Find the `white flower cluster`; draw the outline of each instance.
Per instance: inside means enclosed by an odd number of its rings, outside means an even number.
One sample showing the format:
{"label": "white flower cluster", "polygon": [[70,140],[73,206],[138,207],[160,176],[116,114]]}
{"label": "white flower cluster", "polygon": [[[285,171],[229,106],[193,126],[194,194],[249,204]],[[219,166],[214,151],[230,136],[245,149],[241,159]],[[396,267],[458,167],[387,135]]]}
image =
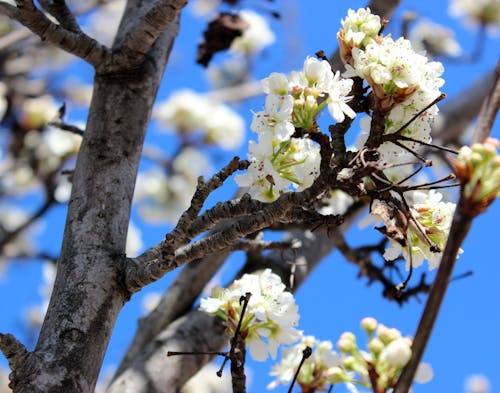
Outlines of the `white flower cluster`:
{"label": "white flower cluster", "polygon": [[306,359],[301,368],[296,381],[303,391],[326,391],[329,384],[334,383],[336,374],[341,363],[341,357],[332,349],[333,345],[330,341],[320,341],[312,336],[303,336],[301,342],[290,348],[283,349],[281,362],[274,366],[270,375],[278,377],[266,387],[271,390],[282,384],[288,385],[292,382],[297,369],[303,357],[303,352],[306,347],[312,348],[312,355]]}
{"label": "white flower cluster", "polygon": [[376,42],[379,36],[382,26],[379,16],[372,14],[370,8],[361,8],[356,11],[349,9],[347,17],[341,21],[342,26],[337,35],[341,57],[344,63],[349,64],[352,58],[352,49],[355,48],[363,49],[368,45]]}
{"label": "white flower cluster", "polygon": [[[361,46],[347,42],[342,38],[349,32],[339,33],[339,42],[345,47],[351,44],[345,51],[350,50],[351,56],[346,58],[346,72],[344,76],[353,77],[357,76],[365,79],[371,88],[375,99],[375,109],[385,115],[385,134],[392,134],[397,132],[420,112],[441,95],[439,88],[445,83],[440,77],[444,70],[442,64],[438,62],[431,62],[424,55],[416,53],[408,40],[401,38],[395,41],[389,36],[373,36],[374,28],[374,22],[366,16],[371,10],[361,9],[356,12],[350,11],[344,26],[357,25],[359,20],[368,20],[370,34],[365,37]],[[437,106],[433,105],[408,125],[401,132],[401,136],[413,139],[419,142],[403,141],[399,142],[413,151],[418,151],[420,146],[418,142],[428,143],[432,140],[430,134],[432,121],[438,111]],[[405,149],[391,142],[384,142],[379,149],[383,160],[390,165],[398,164],[411,161],[411,153]],[[370,122],[362,122],[364,132],[357,141],[356,146],[361,148],[368,136]],[[390,178],[395,173],[388,174]]]}
{"label": "white flower cluster", "polygon": [[295,189],[299,191],[309,187],[319,174],[319,168],[321,159],[319,146],[308,139],[293,137],[296,127],[307,132],[317,132],[316,118],[325,106],[337,122],[343,122],[346,116],[353,118],[356,114],[346,103],[351,99],[348,95],[352,87],[352,80],[341,78],[339,73],[333,74],[328,62],[308,57],[304,62],[303,71],[293,71],[289,77],[280,73],[273,73],[262,81],[264,91],[268,94],[264,111],[255,113],[251,126],[252,130],[258,134],[258,142],[250,141],[248,158],[252,162],[247,173],[236,177],[237,183],[242,187],[248,187],[251,196],[262,201],[272,201],[278,198],[281,193]]}
{"label": "white flower cluster", "polygon": [[[355,335],[349,331],[342,334],[337,344],[338,349],[343,354],[342,367],[338,367],[335,374],[338,382],[350,383],[351,391],[356,391],[353,384],[372,388],[377,391],[387,391],[388,388],[393,387],[404,367],[410,359],[412,354],[412,339],[408,337],[403,337],[400,331],[394,328],[390,328],[378,323],[374,318],[368,317],[361,320],[361,326],[368,336],[367,351],[359,350]],[[432,369],[429,364],[422,363],[418,367],[415,381],[421,383],[428,383],[433,377]]]}
{"label": "white flower cluster", "polygon": [[475,24],[492,26],[498,28],[500,27],[500,0],[452,0],[449,9],[450,13],[454,16],[465,16],[468,22]]}
{"label": "white flower cluster", "polygon": [[402,253],[406,261],[406,268],[409,269],[410,265],[410,252],[413,267],[418,267],[427,259],[430,271],[438,266],[447,241],[456,204],[442,201],[443,195],[433,190],[428,191],[415,191],[408,195],[411,206],[410,210],[414,220],[410,220],[407,230],[407,245],[404,247],[399,243],[391,239],[391,247],[385,250],[384,258],[388,260],[394,260]]}
{"label": "white flower cluster", "polygon": [[252,293],[241,324],[240,336],[245,338],[248,347],[251,355],[255,360],[262,361],[266,360],[268,353],[275,359],[278,346],[282,344],[292,344],[300,338],[301,332],[296,329],[299,317],[298,308],[291,293],[285,291],[285,286],[277,275],[267,269],[258,274],[245,274],[228,288],[215,287],[212,292],[212,296],[201,300],[200,309],[212,315],[217,315],[223,319],[230,335],[234,335],[239,322],[243,306],[239,299],[247,293]]}
{"label": "white flower cluster", "polygon": [[183,134],[191,134],[195,132],[199,132],[203,135],[205,143],[216,145],[226,150],[232,150],[240,146],[244,137],[244,122],[240,116],[226,105],[212,100],[207,96],[202,95],[189,90],[181,90],[172,94],[169,99],[158,104],[155,109],[153,115],[160,123],[160,124],[168,129],[176,131]]}

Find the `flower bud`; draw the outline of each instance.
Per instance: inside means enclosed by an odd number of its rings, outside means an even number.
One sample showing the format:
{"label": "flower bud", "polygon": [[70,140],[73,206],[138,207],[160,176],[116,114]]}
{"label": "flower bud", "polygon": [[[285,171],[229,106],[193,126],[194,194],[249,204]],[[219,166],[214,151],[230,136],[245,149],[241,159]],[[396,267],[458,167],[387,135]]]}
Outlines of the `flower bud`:
{"label": "flower bud", "polygon": [[378,323],[376,319],[372,317],[365,317],[361,322],[361,326],[363,330],[364,330],[369,334],[371,334],[376,330]]}
{"label": "flower bud", "polygon": [[353,333],[349,332],[344,332],[341,336],[337,343],[338,348],[341,352],[350,353],[357,349],[356,343],[356,339]]}
{"label": "flower bud", "polygon": [[380,356],[380,361],[387,362],[387,364],[393,367],[399,368],[403,368],[407,364],[411,357],[412,353],[410,346],[408,344],[407,340],[399,338],[391,342],[385,347]]}

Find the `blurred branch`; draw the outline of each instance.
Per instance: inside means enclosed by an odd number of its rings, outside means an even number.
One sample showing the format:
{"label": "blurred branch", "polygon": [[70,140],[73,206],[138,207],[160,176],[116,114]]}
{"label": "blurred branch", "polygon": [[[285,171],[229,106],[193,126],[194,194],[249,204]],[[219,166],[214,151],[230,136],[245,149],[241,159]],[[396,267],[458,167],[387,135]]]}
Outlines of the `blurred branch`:
{"label": "blurred branch", "polygon": [[460,141],[463,136],[464,132],[478,114],[480,110],[482,102],[490,90],[495,79],[495,71],[493,70],[472,83],[453,97],[444,101],[440,108],[440,114],[433,128],[433,139],[444,145],[453,143],[464,144]]}
{"label": "blurred branch", "polygon": [[471,143],[481,143],[485,141],[490,134],[497,114],[500,106],[500,58],[495,70],[492,87],[489,93],[484,100],[482,104],[481,109],[475,131]]}
{"label": "blurred branch", "polygon": [[13,230],[3,233],[0,239],[0,252],[4,248],[6,244],[12,240],[23,231],[46,213],[54,204],[56,201],[51,194],[40,207],[32,214],[30,218]]}

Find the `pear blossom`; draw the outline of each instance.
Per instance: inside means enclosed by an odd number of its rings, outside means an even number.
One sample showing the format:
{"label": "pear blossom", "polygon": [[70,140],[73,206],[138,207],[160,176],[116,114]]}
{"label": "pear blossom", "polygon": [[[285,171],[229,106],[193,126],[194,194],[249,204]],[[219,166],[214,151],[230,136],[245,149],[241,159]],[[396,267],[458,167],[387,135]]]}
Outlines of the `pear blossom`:
{"label": "pear blossom", "polygon": [[416,190],[410,196],[412,201],[411,208],[411,214],[413,215],[414,223],[411,219],[407,229],[407,244],[404,248],[398,241],[390,240],[390,247],[385,250],[384,257],[387,260],[394,260],[402,253],[406,261],[406,269],[410,269],[410,259],[413,267],[418,267],[427,259],[430,270],[434,269],[439,266],[443,250],[446,244],[454,212],[456,207],[454,203],[446,202],[442,201],[443,195],[435,190],[426,191]]}
{"label": "pear blossom", "polygon": [[35,130],[40,128],[45,125],[56,117],[58,113],[59,108],[52,96],[46,95],[38,97],[25,99],[22,105],[20,119],[21,124],[27,129]]}
{"label": "pear blossom", "polygon": [[167,100],[160,103],[154,109],[153,116],[164,128],[182,133],[187,135],[198,132],[205,136],[204,142],[217,145],[224,149],[229,150],[235,149],[242,143],[244,135],[244,123],[241,117],[234,111],[224,104],[212,100],[207,96],[202,95],[186,89],[175,92]]}
{"label": "pear blossom", "polygon": [[275,42],[275,36],[270,28],[268,22],[261,15],[249,10],[240,10],[239,15],[243,21],[247,23],[249,27],[243,31],[242,35],[235,38],[232,42],[229,50],[235,53],[245,55],[252,55]]}
{"label": "pear blossom", "polygon": [[218,367],[212,363],[209,363],[199,370],[194,376],[189,379],[181,389],[180,393],[228,393],[232,391],[232,385],[230,375],[227,373],[223,373],[221,377],[217,376]]}
{"label": "pear blossom", "polygon": [[422,19],[412,29],[409,36],[412,46],[416,52],[425,52],[429,56],[446,56],[455,57],[460,55],[462,51],[459,43],[455,39],[453,30],[450,29],[426,19]]}
{"label": "pear blossom", "polygon": [[[378,42],[367,45],[365,49],[353,48],[352,53],[352,65],[347,64],[344,76],[349,77],[357,76],[365,79],[372,88],[375,95],[379,100],[381,109],[388,112],[397,104],[403,103],[420,89],[426,90],[431,86],[439,87],[443,82],[438,78],[443,68],[437,63],[428,61],[427,57],[417,53],[412,49],[410,41],[403,38],[394,41],[390,36],[386,36]],[[426,102],[427,105],[440,94],[436,94],[431,100]]]}
{"label": "pear blossom", "polygon": [[318,209],[319,213],[323,215],[341,215],[345,213],[349,207],[353,204],[354,200],[350,195],[341,190],[336,189],[328,192],[322,199],[322,207]]}
{"label": "pear blossom", "polygon": [[278,198],[281,194],[293,190],[302,190],[309,187],[319,174],[320,161],[319,146],[315,143],[308,139],[292,138],[274,147],[269,138],[261,137],[258,143],[250,140],[248,157],[251,163],[247,173],[235,176],[235,180],[240,187],[249,187],[248,191],[251,196],[259,200],[269,202]]}
{"label": "pear blossom", "polygon": [[301,368],[297,378],[297,384],[304,390],[305,387],[312,391],[326,391],[328,387],[332,382],[332,377],[336,374],[336,370],[341,364],[340,356],[333,350],[333,344],[329,341],[320,341],[312,336],[306,336],[302,338],[301,342],[290,348],[285,348],[282,353],[281,361],[273,367],[270,375],[278,377],[266,387],[272,390],[281,384],[290,385],[303,356],[303,350],[307,347],[312,348],[312,355],[305,360]]}
{"label": "pear blossom", "polygon": [[342,60],[348,65],[351,61],[351,53],[353,48],[357,48],[364,49],[367,45],[372,43],[377,40],[377,39],[382,27],[380,16],[372,14],[370,8],[361,8],[356,11],[349,9],[347,17],[341,21],[342,27],[337,34],[337,38],[339,42],[340,51]]}
{"label": "pear blossom", "polygon": [[191,198],[196,188],[198,176],[205,174],[210,168],[210,163],[207,157],[200,151],[193,148],[185,148],[174,160],[172,164],[172,173],[168,174],[158,168],[154,168],[140,172],[138,176],[135,190],[134,199],[138,204],[139,213],[143,219],[152,223],[169,222],[176,222],[182,212],[189,206]]}
{"label": "pear blossom", "polygon": [[495,27],[500,27],[500,1],[496,0],[452,0],[449,9],[450,15],[457,17],[465,16],[468,22],[481,25],[486,24]]}
{"label": "pear blossom", "polygon": [[285,286],[277,275],[267,269],[257,274],[245,274],[228,288],[215,287],[212,292],[212,297],[201,299],[200,309],[212,315],[217,315],[223,319],[230,334],[234,334],[243,308],[239,299],[247,293],[252,293],[241,324],[240,336],[245,338],[250,354],[255,360],[264,361],[269,353],[272,358],[276,357],[278,346],[282,344],[291,344],[300,338],[301,332],[295,329],[299,319],[298,308],[291,293],[285,291]]}
{"label": "pear blossom", "polygon": [[485,375],[479,374],[472,374],[466,378],[464,385],[465,385],[465,393],[491,393],[491,385],[489,379]]}
{"label": "pear blossom", "polygon": [[191,4],[191,9],[195,16],[199,17],[203,17],[211,14],[215,12],[220,4],[222,0],[194,0]]}

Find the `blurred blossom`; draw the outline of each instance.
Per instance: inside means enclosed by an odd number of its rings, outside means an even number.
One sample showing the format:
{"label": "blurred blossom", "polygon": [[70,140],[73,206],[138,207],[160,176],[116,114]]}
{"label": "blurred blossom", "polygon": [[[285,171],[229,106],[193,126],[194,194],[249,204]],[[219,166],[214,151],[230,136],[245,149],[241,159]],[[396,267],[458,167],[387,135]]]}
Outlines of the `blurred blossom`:
{"label": "blurred blossom", "polygon": [[125,0],[113,0],[100,5],[92,15],[89,21],[89,25],[88,29],[93,36],[102,43],[108,46],[111,46],[115,37],[126,4]]}
{"label": "blurred blossom", "polygon": [[162,295],[160,292],[147,292],[142,298],[141,307],[144,314],[148,314],[152,312],[158,305],[161,299]]}
{"label": "blurred blossom", "polygon": [[220,4],[222,0],[195,0],[191,2],[191,9],[195,16],[200,17],[204,17],[209,16],[215,12]]}
{"label": "blurred blossom", "polygon": [[248,23],[249,27],[243,31],[242,35],[234,39],[230,47],[230,51],[238,54],[247,55],[252,55],[270,45],[274,42],[276,38],[269,25],[266,19],[260,15],[250,10],[242,10],[238,13],[244,22]]}
{"label": "blurred blossom", "polygon": [[323,206],[318,210],[320,214],[325,215],[340,215],[344,214],[354,201],[352,197],[343,191],[338,189],[329,191],[323,198],[322,201]]}
{"label": "blurred blossom", "polygon": [[57,202],[61,203],[65,203],[69,201],[71,194],[72,184],[69,180],[68,176],[66,175],[60,175],[57,179],[57,183],[56,187],[54,191],[54,197]]}
{"label": "blurred blossom", "polygon": [[46,95],[34,98],[27,98],[23,101],[21,109],[20,120],[22,126],[28,130],[35,130],[40,128],[57,117],[59,106],[50,95]]}
{"label": "blurred blossom", "polygon": [[[22,231],[4,246],[2,252],[0,259],[19,256],[31,253],[34,233],[37,229],[32,227],[28,230]],[[10,232],[17,229],[17,228],[25,223],[28,219],[28,213],[24,210],[16,206],[3,204],[0,207],[0,233],[4,232]]]}
{"label": "blurred blossom", "polygon": [[216,65],[211,63],[206,71],[207,78],[214,89],[219,89],[238,85],[246,81],[248,77],[248,65],[245,59],[238,57],[231,57]]}
{"label": "blurred blossom", "polygon": [[164,128],[184,134],[191,134],[197,132],[201,133],[204,137],[203,142],[215,145],[227,150],[232,150],[240,146],[244,137],[244,123],[241,116],[224,104],[215,101],[209,97],[194,92],[190,90],[181,90],[173,93],[166,101],[158,103],[154,110],[153,115],[160,123]]}
{"label": "blurred blossom", "polygon": [[415,51],[420,52],[425,51],[431,57],[447,56],[454,57],[459,56],[462,52],[459,44],[455,39],[453,30],[425,19],[419,21],[411,30],[409,38]]}
{"label": "blurred blossom", "polygon": [[478,374],[474,374],[467,377],[465,381],[464,387],[465,393],[491,393],[491,387],[489,379],[484,375]]}
{"label": "blurred blossom", "polygon": [[199,371],[190,379],[189,379],[181,390],[181,393],[232,393],[232,386],[230,374],[228,372],[224,372],[221,377],[217,376],[218,367],[210,362]]}
{"label": "blurred blossom", "polygon": [[39,287],[39,294],[42,298],[42,302],[38,305],[34,305],[28,308],[25,313],[25,319],[29,327],[34,330],[39,329],[42,323],[47,310],[50,298],[53,288],[57,271],[55,263],[49,261],[42,264],[42,283]]}
{"label": "blurred blossom", "polygon": [[455,17],[465,17],[467,21],[472,24],[486,25],[497,28],[500,27],[500,0],[452,0],[449,9],[450,14]]}
{"label": "blurred blossom", "polygon": [[0,82],[0,120],[3,119],[7,109],[8,103],[5,97],[5,95],[7,92],[7,87],[4,82]]}
{"label": "blurred blossom", "polygon": [[90,105],[93,90],[93,86],[89,84],[84,84],[74,79],[70,79],[66,81],[63,87],[64,95],[69,98],[72,102],[77,105],[86,107]]}
{"label": "blurred blossom", "polygon": [[175,222],[183,211],[190,205],[191,198],[196,188],[198,176],[206,174],[210,169],[210,163],[206,156],[200,151],[193,148],[186,148],[177,156],[172,164],[172,173],[168,174],[158,168],[155,168],[139,173],[136,186],[134,198],[139,204],[139,213],[143,219],[152,223],[169,222]]}
{"label": "blurred blossom", "polygon": [[144,245],[143,243],[140,229],[134,224],[130,220],[128,229],[126,245],[126,255],[129,257],[133,257],[137,256],[139,252],[143,249]]}
{"label": "blurred blossom", "polygon": [[8,386],[10,381],[9,380],[8,376],[9,376],[10,371],[5,369],[0,368],[0,393],[11,393],[12,391]]}

